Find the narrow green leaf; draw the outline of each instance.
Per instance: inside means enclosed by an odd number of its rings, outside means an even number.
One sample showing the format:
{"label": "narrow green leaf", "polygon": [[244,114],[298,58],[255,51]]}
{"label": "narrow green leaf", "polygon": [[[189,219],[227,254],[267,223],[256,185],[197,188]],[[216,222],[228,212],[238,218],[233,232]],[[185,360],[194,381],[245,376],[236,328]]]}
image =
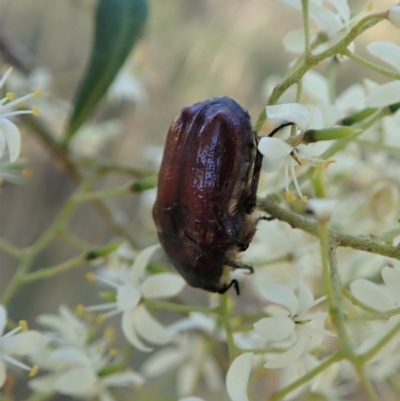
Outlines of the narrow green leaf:
{"label": "narrow green leaf", "polygon": [[86,70],[85,76],[81,82],[76,94],[74,102],[74,109],[70,119],[64,142],[68,142],[93,111],[104,95],[142,33],[146,20],[148,11],[147,0],[99,0],[95,19],[95,37],[89,64]]}

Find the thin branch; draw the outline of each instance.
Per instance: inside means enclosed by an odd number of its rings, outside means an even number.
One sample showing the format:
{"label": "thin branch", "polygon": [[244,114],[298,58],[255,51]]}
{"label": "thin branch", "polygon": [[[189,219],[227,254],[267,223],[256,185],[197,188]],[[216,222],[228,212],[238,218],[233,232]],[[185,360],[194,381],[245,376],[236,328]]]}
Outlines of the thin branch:
{"label": "thin branch", "polygon": [[[400,260],[400,247],[392,246],[372,239],[359,236],[355,236],[344,234],[334,230],[329,230],[329,237],[332,244],[341,247],[346,247],[377,254]],[[316,222],[289,211],[277,205],[271,197],[267,197],[259,202],[258,207],[262,210],[274,217],[289,224],[294,228],[298,228],[314,236],[318,237],[318,227]]]}

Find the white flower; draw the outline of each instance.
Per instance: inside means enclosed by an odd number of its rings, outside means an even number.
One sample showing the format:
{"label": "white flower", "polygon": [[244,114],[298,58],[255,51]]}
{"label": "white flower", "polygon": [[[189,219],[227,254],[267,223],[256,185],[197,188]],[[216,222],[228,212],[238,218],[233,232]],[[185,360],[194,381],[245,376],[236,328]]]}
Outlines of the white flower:
{"label": "white flower", "polygon": [[[358,279],[352,282],[350,286],[350,290],[355,297],[366,305],[379,311],[388,311],[400,306],[400,266],[396,265],[393,267],[386,266],[381,270],[381,275],[385,285],[379,285],[368,280],[364,279]],[[400,322],[400,315],[394,315],[387,320],[383,327],[377,321],[375,327],[375,333],[371,334],[368,339],[363,342],[358,349],[360,353],[368,351],[371,348],[384,336]],[[381,359],[388,356],[400,342],[400,336],[398,335],[393,339],[376,355],[374,359]]]}
{"label": "white flower", "polygon": [[232,363],[227,373],[226,380],[226,385],[227,391],[229,396],[232,401],[249,401],[247,394],[247,387],[252,366],[253,357],[253,353],[244,353],[236,358]]}
{"label": "white flower", "polygon": [[381,85],[371,90],[365,100],[365,105],[368,107],[374,107],[378,108],[383,107],[400,102],[400,81],[392,81]]}
{"label": "white flower", "polygon": [[390,8],[387,13],[387,18],[392,24],[398,28],[400,28],[400,5],[398,5]]}
{"label": "white flower", "polygon": [[324,221],[329,220],[332,213],[338,201],[330,199],[315,198],[313,199],[308,200],[307,204],[310,209],[316,216],[318,220]]}
{"label": "white flower", "polygon": [[44,334],[49,340],[62,345],[85,345],[88,339],[88,328],[85,323],[74,314],[68,307],[61,305],[59,308],[59,314],[57,315],[47,314],[39,315],[36,320],[40,324],[52,330]]}
{"label": "white flower", "polygon": [[[259,151],[264,155],[263,165],[264,171],[271,172],[277,170],[284,166],[285,178],[285,187],[288,199],[291,200],[295,199],[294,195],[289,192],[289,173],[292,179],[299,197],[305,199],[302,194],[296,175],[295,168],[296,163],[302,164],[304,161],[315,162],[320,161],[315,157],[322,154],[328,145],[326,142],[319,142],[307,145],[301,143],[301,135],[299,135],[297,145],[291,145],[281,139],[274,137],[264,137],[260,139],[258,146]],[[321,112],[318,108],[311,108],[295,103],[290,103],[281,105],[267,106],[266,109],[267,117],[279,121],[287,121],[293,123],[303,132],[309,129],[319,129],[325,127],[324,118]],[[290,140],[295,143],[297,137],[289,137]]]}
{"label": "white flower", "polygon": [[140,374],[132,372],[119,372],[106,375],[103,370],[112,365],[113,361],[112,353],[109,352],[106,341],[101,340],[84,347],[65,346],[50,352],[49,358],[46,360],[45,369],[50,370],[49,374],[34,379],[29,382],[30,388],[37,392],[46,394],[50,392],[57,392],[61,394],[77,397],[93,398],[98,397],[100,401],[113,401],[114,399],[108,390],[109,387],[121,386],[130,388],[140,386],[144,383],[144,379]]}
{"label": "white flower", "polygon": [[0,388],[3,386],[6,378],[6,364],[12,365],[27,371],[32,375],[36,374],[37,370],[37,366],[32,368],[25,364],[14,358],[13,355],[24,356],[32,354],[45,345],[42,337],[38,331],[27,331],[21,332],[23,324],[4,334],[5,327],[7,322],[7,312],[4,306],[0,305]]}
{"label": "white flower", "polygon": [[180,397],[186,396],[194,392],[200,379],[203,379],[208,389],[214,393],[220,391],[223,387],[223,381],[220,369],[216,360],[210,351],[208,342],[205,337],[197,335],[191,335],[184,333],[173,337],[177,345],[162,348],[162,349],[154,353],[146,360],[142,366],[142,372],[147,377],[155,377],[164,375],[174,370],[177,370],[177,376],[176,380],[177,392]]}
{"label": "white flower", "polygon": [[382,42],[374,42],[367,45],[367,50],[373,55],[378,58],[387,63],[394,68],[399,71],[400,69],[400,46],[392,42],[380,41]]}
{"label": "white flower", "polygon": [[285,352],[272,357],[268,360],[264,367],[269,368],[280,368],[288,365],[296,360],[310,349],[314,348],[322,340],[323,336],[333,336],[330,332],[324,329],[320,323],[327,319],[327,312],[309,313],[309,310],[325,300],[325,296],[319,298],[314,300],[313,295],[309,288],[301,282],[297,282],[297,293],[290,288],[284,285],[276,283],[271,283],[264,287],[264,297],[270,301],[282,307],[279,311],[274,308],[274,317],[264,318],[254,324],[255,331],[262,337],[272,343],[279,343],[284,345]]}
{"label": "white flower", "polygon": [[123,269],[118,280],[111,280],[96,276],[97,279],[110,286],[116,290],[116,302],[88,307],[84,308],[89,311],[100,311],[109,310],[103,317],[106,318],[122,312],[122,331],[129,342],[138,349],[147,352],[152,350],[144,344],[140,337],[151,343],[161,345],[170,341],[172,333],[152,317],[144,305],[140,303],[142,298],[147,299],[167,298],[177,295],[183,288],[185,284],[184,280],[178,275],[171,273],[163,273],[151,275],[142,281],[142,277],[151,257],[156,250],[159,249],[159,245],[155,245],[142,250],[136,257],[132,266],[128,269]]}
{"label": "white flower", "polygon": [[[8,149],[9,160],[13,162],[17,159],[20,153],[21,143],[20,133],[18,127],[11,121],[8,119],[14,116],[22,114],[37,114],[38,112],[36,108],[29,110],[16,110],[24,101],[34,96],[39,96],[38,92],[23,96],[14,100],[14,95],[9,92],[0,100],[0,158],[2,157],[6,148]],[[2,89],[13,68],[9,68],[0,81],[0,90]]]}

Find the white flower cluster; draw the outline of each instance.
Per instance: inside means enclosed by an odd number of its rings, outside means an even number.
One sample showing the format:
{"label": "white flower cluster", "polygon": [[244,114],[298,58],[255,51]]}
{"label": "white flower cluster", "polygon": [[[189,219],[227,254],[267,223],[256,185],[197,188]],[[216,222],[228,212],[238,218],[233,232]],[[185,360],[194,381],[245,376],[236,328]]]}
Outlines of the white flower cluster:
{"label": "white flower cluster", "polygon": [[85,322],[78,318],[66,306],[60,306],[58,315],[42,315],[38,317],[38,323],[50,330],[43,333],[42,340],[46,344],[30,355],[31,360],[39,367],[40,371],[46,371],[47,373],[31,380],[28,386],[37,393],[46,394],[54,392],[75,397],[89,399],[95,397],[102,401],[114,401],[113,397],[108,388],[119,387],[133,388],[141,386],[144,382],[143,376],[137,373],[129,371],[122,371],[118,368],[114,373],[112,369],[114,365],[118,367],[121,362],[116,351],[110,347],[109,334],[95,340],[91,339],[90,331]]}

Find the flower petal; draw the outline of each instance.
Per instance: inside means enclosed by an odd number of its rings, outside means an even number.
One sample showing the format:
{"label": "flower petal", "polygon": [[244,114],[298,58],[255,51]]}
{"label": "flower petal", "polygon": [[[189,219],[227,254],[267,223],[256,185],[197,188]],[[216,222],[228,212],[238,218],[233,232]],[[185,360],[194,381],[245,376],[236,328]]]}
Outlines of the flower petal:
{"label": "flower petal", "polygon": [[392,42],[381,41],[383,42],[374,42],[367,45],[367,49],[371,54],[385,62],[393,67],[397,70],[400,70],[400,46]]}
{"label": "flower petal", "polygon": [[167,372],[171,372],[175,368],[179,366],[186,357],[187,355],[183,353],[180,349],[174,348],[165,348],[153,354],[145,360],[141,367],[141,371],[148,377],[156,377],[161,375]]}
{"label": "flower petal", "polygon": [[303,131],[309,128],[310,123],[312,118],[312,114],[307,107],[297,103],[286,103],[286,104],[266,106],[266,110],[267,118],[272,119],[276,119],[285,121],[292,122],[296,125]]}
{"label": "flower petal", "polygon": [[5,326],[6,326],[7,320],[7,312],[6,308],[2,305],[0,305],[0,336],[3,334]]}
{"label": "flower petal", "polygon": [[305,336],[299,336],[298,341],[285,352],[276,356],[275,356],[268,360],[264,367],[268,369],[272,369],[281,368],[287,366],[297,360],[301,356],[304,351],[305,347],[305,340],[306,342]]}
{"label": "flower petal", "polygon": [[172,273],[159,273],[161,274],[156,274],[149,277],[141,284],[141,291],[144,298],[152,299],[153,298],[165,298],[172,297],[180,293],[185,285],[185,282],[182,277]]}
{"label": "flower petal", "polygon": [[138,373],[128,372],[120,372],[104,376],[101,381],[103,385],[110,386],[110,387],[115,386],[122,386],[131,387],[136,385],[140,385],[144,384],[144,377]]}
{"label": "flower petal", "polygon": [[263,285],[261,289],[263,296],[270,301],[276,304],[281,305],[287,308],[291,315],[293,316],[298,314],[299,307],[299,303],[297,298],[294,292],[291,288],[279,283],[268,283]]}
{"label": "flower petal", "polygon": [[272,342],[281,341],[288,339],[293,332],[295,328],[295,323],[290,318],[286,317],[267,317],[269,318],[264,318],[254,324],[254,328],[257,333],[265,339]]}
{"label": "flower petal", "polygon": [[315,215],[319,220],[326,220],[330,219],[331,215],[337,204],[337,201],[332,199],[315,198],[307,201],[307,205],[309,208]]}
{"label": "flower petal", "polygon": [[118,309],[122,311],[127,311],[136,307],[140,301],[141,295],[138,289],[131,284],[127,283],[118,287],[116,295],[116,300]]}
{"label": "flower petal", "polygon": [[0,339],[1,343],[2,352],[7,354],[24,355],[28,355],[39,351],[45,344],[45,340],[43,336],[37,331],[29,331],[25,332],[19,333],[12,336]]}
{"label": "flower petal", "polygon": [[18,157],[20,153],[21,145],[21,138],[19,130],[15,124],[5,118],[0,118],[0,134],[2,133],[4,136],[7,144],[10,162],[14,162]]}
{"label": "flower petal", "polygon": [[350,289],[352,293],[355,297],[366,305],[371,307],[379,311],[386,311],[392,309],[394,306],[394,302],[388,294],[384,287],[378,285],[368,280],[364,279],[357,279],[350,284]]}
{"label": "flower petal", "polygon": [[50,374],[29,380],[28,385],[30,389],[37,393],[46,394],[48,394],[55,391],[54,387],[54,383],[57,377],[55,374]]}
{"label": "flower petal", "polygon": [[297,296],[299,304],[299,308],[298,313],[299,315],[302,314],[310,309],[310,305],[312,305],[314,301],[314,297],[312,292],[307,285],[300,281],[297,281]]}
{"label": "flower petal", "polygon": [[130,269],[131,278],[133,283],[139,287],[139,280],[143,275],[151,258],[156,251],[160,248],[160,244],[155,244],[157,245],[150,246],[144,249],[138,253]]}
{"label": "flower petal", "polygon": [[383,280],[386,285],[394,290],[398,293],[399,293],[400,287],[400,268],[396,266],[394,268],[387,266],[386,266],[382,269],[381,273]]}
{"label": "flower petal", "polygon": [[264,155],[263,168],[266,172],[270,172],[278,170],[284,163],[286,158],[288,157],[293,150],[293,147],[289,145],[281,139],[272,137],[264,137],[260,139],[258,146],[259,151]]}
{"label": "flower petal", "polygon": [[137,333],[143,338],[152,343],[161,345],[165,344],[171,340],[172,333],[155,319],[149,313],[146,308],[142,305],[141,305],[135,309],[134,314],[134,325]]}
{"label": "flower petal", "polygon": [[252,366],[253,353],[244,353],[236,358],[232,363],[227,373],[226,379],[226,383],[227,391],[229,396],[232,401],[248,401],[249,399],[247,395],[247,387]]}
{"label": "flower petal", "polygon": [[65,373],[59,375],[54,382],[54,388],[60,393],[65,395],[80,396],[91,395],[96,389],[97,378],[91,368],[85,367],[79,367],[70,370]]}
{"label": "flower petal", "polygon": [[398,28],[400,28],[400,5],[396,5],[398,6],[394,6],[389,9],[387,14],[387,18],[392,24]]}
{"label": "flower petal", "polygon": [[130,310],[123,313],[121,323],[122,331],[125,337],[134,347],[143,352],[149,352],[153,349],[144,344],[140,339],[136,333],[135,328],[136,330],[135,323],[135,313],[134,315],[135,310]]}
{"label": "flower petal", "polygon": [[182,365],[178,372],[177,377],[177,391],[180,396],[185,396],[192,393],[194,390],[196,383],[198,379],[198,369],[196,364],[191,363],[187,363]]}
{"label": "flower petal", "polygon": [[385,84],[379,86],[371,91],[367,97],[365,101],[366,106],[371,107],[384,107],[396,103],[400,102],[400,81],[392,81]]}
{"label": "flower petal", "polygon": [[86,366],[90,365],[90,361],[87,355],[85,355],[84,351],[80,349],[75,348],[71,346],[72,347],[65,347],[59,348],[52,352],[51,359],[59,364],[66,365],[77,365]]}

